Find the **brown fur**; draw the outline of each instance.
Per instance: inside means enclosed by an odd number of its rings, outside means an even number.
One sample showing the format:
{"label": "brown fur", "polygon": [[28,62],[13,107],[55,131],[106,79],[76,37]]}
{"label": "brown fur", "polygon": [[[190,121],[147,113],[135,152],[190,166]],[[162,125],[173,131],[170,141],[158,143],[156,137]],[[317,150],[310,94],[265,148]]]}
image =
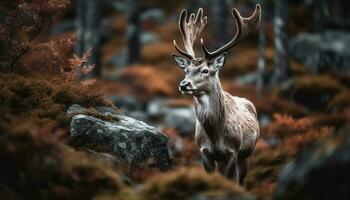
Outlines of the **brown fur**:
{"label": "brown fur", "polygon": [[[224,168],[227,157],[231,157],[226,154],[234,154],[235,159],[235,163],[244,161],[249,159],[254,150],[259,134],[259,124],[258,124],[256,111],[254,105],[246,99],[238,97],[232,96],[228,93],[222,90],[219,80],[217,79],[216,83],[213,84],[213,90],[206,96],[194,96],[194,102],[197,118],[196,131],[195,138],[201,150],[207,149],[209,153],[209,159],[216,161],[219,166],[219,170],[225,175],[222,168]],[[238,178],[234,177],[227,177],[230,178]],[[238,181],[241,182],[244,180]]]}

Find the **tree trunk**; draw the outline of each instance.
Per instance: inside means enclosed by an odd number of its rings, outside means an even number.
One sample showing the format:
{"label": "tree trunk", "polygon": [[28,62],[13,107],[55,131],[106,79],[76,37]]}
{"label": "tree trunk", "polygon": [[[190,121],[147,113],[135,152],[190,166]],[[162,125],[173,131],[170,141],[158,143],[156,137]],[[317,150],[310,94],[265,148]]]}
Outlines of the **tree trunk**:
{"label": "tree trunk", "polygon": [[313,5],[313,24],[314,30],[315,32],[319,32],[323,30],[325,30],[328,25],[328,21],[329,22],[326,16],[327,10],[328,10],[327,5],[325,0],[314,0]]}
{"label": "tree trunk", "polygon": [[101,71],[100,66],[100,12],[99,7],[100,5],[99,0],[77,0],[77,19],[76,23],[77,27],[77,36],[76,51],[75,49],[76,54],[81,55],[90,50],[91,48],[91,55],[88,60],[88,65],[95,65],[93,72],[93,76],[99,76]]}
{"label": "tree trunk", "polygon": [[128,47],[128,52],[127,57],[128,55],[127,63],[129,64],[133,64],[139,62],[140,58],[141,43],[140,42],[140,11],[141,13],[140,5],[140,1],[138,0],[128,0],[127,7],[128,5],[128,18],[127,35],[126,35]]}
{"label": "tree trunk", "polygon": [[262,11],[261,19],[260,21],[259,28],[258,47],[258,64],[257,83],[257,89],[260,93],[261,92],[264,86],[264,79],[266,67],[265,53],[266,45],[266,38],[265,27],[265,23],[266,17],[265,19],[266,14],[265,11],[266,11],[265,7],[266,5],[266,1],[264,0],[258,0],[257,2],[261,5]]}
{"label": "tree trunk", "polygon": [[288,77],[288,69],[289,71],[288,64],[288,34],[287,30],[288,16],[288,0],[275,0],[275,14],[273,26],[274,28],[274,44],[275,48],[274,63],[274,71],[272,79],[272,84],[275,84],[287,79]]}
{"label": "tree trunk", "polygon": [[199,0],[191,0],[188,5],[187,8],[188,6],[189,13],[193,13],[197,11],[201,6],[201,1]]}
{"label": "tree trunk", "polygon": [[214,41],[213,49],[214,48],[218,48],[225,44],[227,42],[228,42],[229,38],[232,34],[232,30],[228,30],[229,24],[230,23],[232,23],[232,16],[230,16],[231,9],[230,4],[228,0],[218,0],[216,1],[212,1],[211,6],[210,4],[212,23],[212,30]]}

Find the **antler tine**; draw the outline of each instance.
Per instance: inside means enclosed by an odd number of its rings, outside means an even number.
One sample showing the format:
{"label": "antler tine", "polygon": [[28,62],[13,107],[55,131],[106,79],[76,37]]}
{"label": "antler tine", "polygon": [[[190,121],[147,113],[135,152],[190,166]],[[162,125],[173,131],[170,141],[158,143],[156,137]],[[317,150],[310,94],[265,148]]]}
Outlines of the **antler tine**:
{"label": "antler tine", "polygon": [[232,9],[232,13],[233,17],[236,22],[236,29],[237,31],[233,39],[223,46],[213,52],[209,52],[207,48],[205,46],[202,39],[201,40],[201,45],[204,52],[206,58],[211,59],[226,51],[234,46],[238,43],[247,35],[254,29],[256,28],[259,23],[261,14],[261,8],[259,4],[257,4],[254,12],[250,17],[246,18],[242,17],[237,9],[235,8]]}
{"label": "antler tine", "polygon": [[[185,41],[184,26],[186,22],[187,14],[187,10],[185,9],[184,8],[181,12],[178,23],[178,26],[182,36],[183,40],[184,41]],[[173,45],[174,45],[176,50],[183,55],[190,59],[194,58],[193,57],[192,55],[186,52],[180,48],[178,46],[175,39],[174,41],[173,39]]]}
{"label": "antler tine", "polygon": [[187,10],[182,10],[179,20],[178,24],[182,37],[184,44],[185,50],[183,50],[177,46],[175,39],[173,43],[175,47],[178,52],[187,57],[191,59],[195,58],[195,54],[193,49],[193,45],[196,38],[200,33],[206,24],[207,23],[207,19],[205,16],[203,19],[203,10],[201,7],[196,14],[192,13],[189,18],[188,20],[187,17]]}

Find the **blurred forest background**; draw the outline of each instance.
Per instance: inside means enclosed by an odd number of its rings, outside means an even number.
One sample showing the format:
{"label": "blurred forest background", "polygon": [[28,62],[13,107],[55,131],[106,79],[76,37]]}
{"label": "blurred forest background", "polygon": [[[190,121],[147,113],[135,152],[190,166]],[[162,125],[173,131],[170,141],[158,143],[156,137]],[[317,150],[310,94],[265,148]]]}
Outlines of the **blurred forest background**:
{"label": "blurred forest background", "polygon": [[[350,1],[342,0],[173,0],[0,0],[0,199],[179,199],[350,199],[350,141],[348,125],[350,121],[350,58]],[[178,84],[185,75],[173,62],[170,55],[175,52],[172,40],[182,41],[177,25],[180,10],[185,8],[194,13],[202,6],[208,18],[208,25],[203,31],[202,37],[212,50],[229,41],[235,32],[233,19],[230,13],[231,8],[235,7],[245,16],[249,16],[258,2],[262,7],[262,17],[259,28],[229,52],[228,60],[220,75],[224,89],[233,95],[247,98],[254,103],[258,111],[261,133],[244,188],[235,185],[216,174],[206,174],[202,169],[198,149],[194,140],[195,116],[190,97],[182,96],[178,89]],[[109,123],[116,124],[117,134],[126,135],[136,132],[150,140],[135,138],[136,147],[125,138],[121,144],[110,134]],[[78,119],[92,120],[85,124]],[[143,121],[153,127],[148,127],[137,120]]]}

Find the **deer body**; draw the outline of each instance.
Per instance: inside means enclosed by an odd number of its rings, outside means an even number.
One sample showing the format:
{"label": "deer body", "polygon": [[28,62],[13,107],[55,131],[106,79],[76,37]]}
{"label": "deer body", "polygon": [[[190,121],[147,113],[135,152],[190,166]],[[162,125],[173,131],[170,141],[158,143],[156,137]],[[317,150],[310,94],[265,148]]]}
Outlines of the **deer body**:
{"label": "deer body", "polygon": [[174,40],[175,47],[184,57],[173,55],[174,60],[179,67],[185,71],[185,79],[180,83],[179,90],[184,94],[192,95],[193,97],[197,119],[195,138],[200,149],[203,165],[207,172],[213,172],[218,167],[220,173],[227,178],[232,179],[241,184],[247,174],[250,157],[254,150],[259,134],[259,126],[257,118],[257,114],[254,106],[251,102],[244,98],[233,96],[223,90],[219,78],[219,71],[224,65],[226,58],[226,51],[235,45],[254,28],[257,26],[260,18],[260,6],[257,4],[254,14],[248,18],[241,17],[237,10],[233,8],[232,13],[236,21],[237,29],[236,36],[228,43],[214,52],[210,52],[206,49],[202,39],[201,42],[205,56],[200,58],[195,57],[193,46],[195,40],[207,22],[207,18],[203,16],[203,12],[200,8],[197,15],[191,14],[189,20],[187,20],[187,10],[182,11],[179,21],[179,27],[181,31],[185,45],[186,51],[180,49]]}
{"label": "deer body", "polygon": [[[195,138],[200,148],[207,148],[209,153],[213,155],[213,158],[220,158],[223,153],[228,150],[243,154],[250,155],[253,151],[259,135],[259,128],[254,107],[252,105],[249,101],[243,98],[235,97],[225,92],[224,95],[224,105],[220,105],[210,106],[206,103],[202,102],[195,97],[195,105],[197,120]],[[202,98],[211,98],[209,97],[199,97]],[[221,159],[214,159],[218,161]]]}
{"label": "deer body", "polygon": [[[250,155],[253,153],[259,134],[259,127],[255,109],[251,102],[243,98],[232,96],[230,94],[223,91],[219,91],[223,96],[219,94],[215,94],[207,96],[198,97],[194,97],[194,101],[197,118],[195,138],[202,154],[203,164],[208,173],[214,171],[216,161],[219,168],[220,173],[226,177],[235,179],[236,182],[242,183],[248,169],[247,170]],[[231,166],[227,166],[230,158],[234,159]]]}

